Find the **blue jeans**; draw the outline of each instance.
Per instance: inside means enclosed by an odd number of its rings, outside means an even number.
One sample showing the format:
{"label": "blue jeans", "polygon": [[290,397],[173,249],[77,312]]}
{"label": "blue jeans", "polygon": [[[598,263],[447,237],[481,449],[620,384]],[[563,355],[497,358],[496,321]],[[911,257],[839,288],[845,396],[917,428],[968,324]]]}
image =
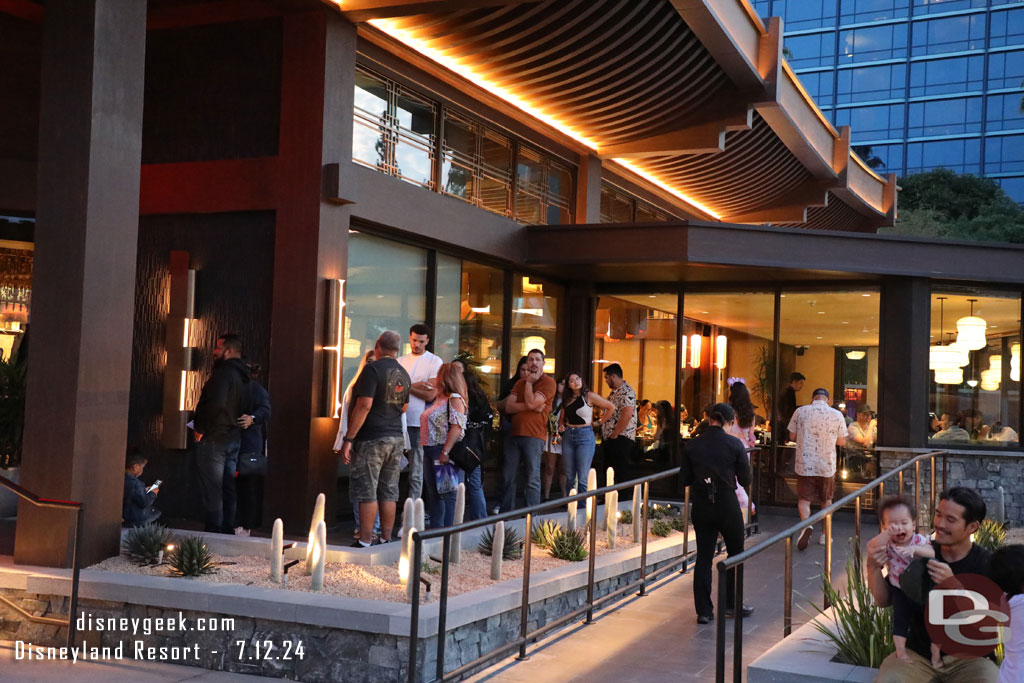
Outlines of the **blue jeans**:
{"label": "blue jeans", "polygon": [[[360,530],[360,520],[359,501],[355,500],[352,503],[354,517],[355,529]],[[372,532],[379,537],[381,531],[380,522],[380,516],[378,511]]]}
{"label": "blue jeans", "polygon": [[482,488],[482,467],[478,466],[466,476],[466,500],[465,521],[470,521],[483,518],[487,516],[486,501]]}
{"label": "blue jeans", "polygon": [[501,511],[506,512],[516,509],[516,493],[519,464],[521,459],[525,459],[527,465],[526,506],[533,506],[540,503],[541,493],[541,476],[540,467],[545,440],[527,436],[510,436],[505,439],[502,468],[503,476],[503,487]]}
{"label": "blue jeans", "polygon": [[[434,463],[439,460],[443,446],[423,446],[424,458],[424,482],[428,484],[424,489],[433,488],[429,500],[424,501],[429,517],[427,527],[431,529],[446,527],[453,525],[457,494],[455,490],[441,494],[437,491]],[[457,467],[455,469],[460,483],[464,483],[466,478],[465,472]]]}
{"label": "blue jeans", "polygon": [[222,442],[215,442],[203,438],[196,446],[197,466],[199,477],[201,499],[205,512],[205,530],[215,532],[233,532],[236,506],[235,478],[240,444],[238,439]]}
{"label": "blue jeans", "polygon": [[567,480],[566,486],[570,489],[575,488],[578,494],[587,491],[587,482],[589,470],[591,466],[595,451],[595,435],[592,426],[588,425],[579,428],[567,427],[562,435],[562,458]]}

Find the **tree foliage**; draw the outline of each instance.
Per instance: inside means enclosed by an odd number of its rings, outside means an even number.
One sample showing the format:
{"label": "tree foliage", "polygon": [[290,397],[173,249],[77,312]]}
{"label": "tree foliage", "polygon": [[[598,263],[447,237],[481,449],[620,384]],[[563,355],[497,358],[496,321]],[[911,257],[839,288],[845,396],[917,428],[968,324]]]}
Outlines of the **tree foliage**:
{"label": "tree foliage", "polygon": [[960,240],[1024,243],[1024,212],[994,180],[970,175],[961,175],[947,169],[941,168],[928,172],[910,176],[900,180],[899,215],[895,227],[880,230],[881,233]]}

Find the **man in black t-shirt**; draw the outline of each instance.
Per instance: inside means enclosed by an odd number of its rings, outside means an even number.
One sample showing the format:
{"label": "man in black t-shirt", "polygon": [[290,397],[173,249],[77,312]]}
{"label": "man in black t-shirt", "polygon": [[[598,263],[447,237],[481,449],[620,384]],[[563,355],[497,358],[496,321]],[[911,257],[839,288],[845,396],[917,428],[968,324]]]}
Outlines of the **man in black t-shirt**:
{"label": "man in black t-shirt", "polygon": [[[936,556],[926,564],[932,586],[939,584],[953,576],[971,574],[988,577],[990,553],[972,542],[971,535],[978,529],[986,514],[986,506],[977,491],[958,486],[942,493],[933,522],[935,533],[933,544]],[[906,659],[898,659],[895,652],[883,661],[875,683],[929,683],[935,679],[955,683],[996,683],[1000,672],[992,660],[984,658],[962,658],[943,653],[943,664],[940,670],[932,666],[930,653],[931,641],[925,625],[924,608],[911,613],[907,642]],[[890,604],[890,584],[881,571],[887,558],[884,536],[880,536],[868,543],[866,560],[869,584],[876,603],[884,607]],[[926,604],[929,597],[925,594],[922,601]]]}
{"label": "man in black t-shirt", "polygon": [[360,521],[360,535],[353,547],[371,546],[373,526],[379,510],[381,528],[381,543],[390,541],[396,513],[396,506],[399,495],[400,462],[404,446],[402,416],[408,405],[411,382],[409,375],[395,358],[402,340],[396,331],[384,331],[377,340],[374,351],[376,360],[366,365],[356,381],[352,396],[354,400],[341,453],[344,462],[350,465],[350,496],[359,503]]}

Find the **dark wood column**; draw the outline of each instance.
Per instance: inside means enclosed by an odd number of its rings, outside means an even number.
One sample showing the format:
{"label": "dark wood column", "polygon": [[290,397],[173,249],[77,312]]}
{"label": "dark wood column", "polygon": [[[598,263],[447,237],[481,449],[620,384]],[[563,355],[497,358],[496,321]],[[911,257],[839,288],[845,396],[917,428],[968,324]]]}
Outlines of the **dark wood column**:
{"label": "dark wood column", "polygon": [[878,382],[879,444],[885,446],[908,447],[923,447],[927,445],[929,376],[930,284],[926,278],[889,277],[884,281],[881,289]]}
{"label": "dark wood column", "polygon": [[[43,47],[35,261],[22,485],[45,497],[79,500],[85,503],[82,558],[91,563],[118,553],[131,362],[138,221],[146,16],[146,3],[127,0],[52,0],[46,3]],[[20,504],[14,559],[19,563],[64,566],[70,564],[71,515]]]}
{"label": "dark wood column", "polygon": [[576,371],[581,372],[585,381],[591,382],[591,365],[594,341],[594,322],[595,296],[592,284],[585,282],[570,282],[566,288],[566,298],[568,333],[565,345],[566,352],[565,365],[559,375],[564,377],[566,373]]}
{"label": "dark wood column", "polygon": [[[336,201],[328,201],[324,192],[325,165],[337,164],[340,171],[339,183],[327,194],[336,199],[339,186],[344,192],[346,171],[351,165],[352,117],[356,32],[354,26],[326,9],[284,17],[283,39],[282,102],[280,137],[278,194],[269,388],[274,406],[269,433],[271,458],[265,501],[267,515],[281,516],[289,532],[307,531],[317,493],[327,494],[326,519],[333,520],[336,500],[337,460],[331,449],[338,421],[321,416],[322,360],[324,335],[326,279],[345,278],[349,209]],[[294,438],[308,433],[308,439]]]}

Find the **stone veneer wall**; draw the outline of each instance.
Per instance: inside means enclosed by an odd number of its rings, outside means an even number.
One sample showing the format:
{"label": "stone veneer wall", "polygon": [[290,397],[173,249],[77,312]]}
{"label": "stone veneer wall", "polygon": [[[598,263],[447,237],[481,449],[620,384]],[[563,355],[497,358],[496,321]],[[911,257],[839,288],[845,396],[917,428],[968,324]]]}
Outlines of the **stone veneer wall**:
{"label": "stone veneer wall", "polygon": [[[123,642],[125,658],[131,658],[137,640],[145,647],[198,647],[198,659],[170,659],[162,660],[210,669],[311,682],[396,683],[407,680],[409,637],[335,628],[326,628],[286,622],[107,601],[80,599],[79,610],[95,618],[176,618],[181,614],[193,626],[198,618],[234,618],[234,630],[166,632],[135,636],[118,632],[79,632],[89,646],[115,647]],[[449,630],[445,654],[445,671],[450,671],[519,636],[520,610],[516,608]],[[0,602],[0,639],[60,647],[65,644],[65,628],[25,621],[6,605]],[[531,604],[527,625],[531,631],[586,604],[585,586]],[[239,660],[238,640],[253,642],[271,641],[278,647],[271,655],[281,654],[281,642],[301,640],[305,653],[304,659]],[[32,614],[52,616],[66,614],[68,597],[31,594],[13,589],[0,590]],[[420,639],[419,656],[420,681],[435,680],[437,636]],[[640,578],[639,568],[595,583],[594,596],[599,597]],[[649,564],[648,573],[680,560],[676,557]],[[247,645],[247,653],[255,655],[255,649]]]}
{"label": "stone veneer wall", "polygon": [[[1024,525],[1024,455],[997,456],[981,454],[961,454],[948,454],[948,487],[962,486],[974,489],[980,493],[987,504],[989,518],[997,517],[1000,501],[999,486],[1003,487],[1004,519],[1014,526]],[[914,457],[911,453],[882,451],[879,456],[883,475]],[[930,500],[930,478],[927,459],[922,461],[921,468],[922,487],[921,504],[923,509]],[[912,498],[914,494],[913,480],[914,472],[912,467],[904,472],[904,495]],[[936,487],[942,490],[942,459],[936,457]],[[887,482],[886,490],[895,492],[895,485]]]}

